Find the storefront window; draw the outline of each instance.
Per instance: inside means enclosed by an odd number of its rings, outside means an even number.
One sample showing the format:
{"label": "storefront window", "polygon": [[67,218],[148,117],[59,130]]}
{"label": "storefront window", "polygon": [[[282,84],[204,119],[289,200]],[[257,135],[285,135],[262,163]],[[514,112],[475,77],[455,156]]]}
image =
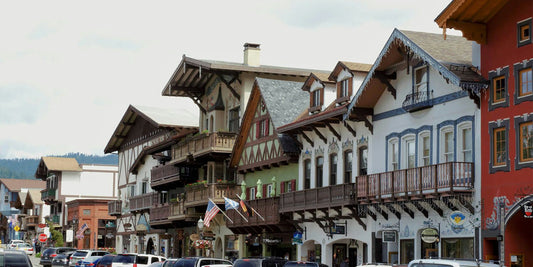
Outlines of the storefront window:
{"label": "storefront window", "polygon": [[413,239],[409,239],[407,240],[402,240],[400,241],[401,249],[401,264],[407,264],[412,260],[414,260],[414,250],[415,252],[414,245],[414,241]]}
{"label": "storefront window", "polygon": [[453,258],[474,259],[474,242],[472,238],[453,238],[451,239],[442,239],[442,257]]}
{"label": "storefront window", "polygon": [[239,248],[238,235],[226,235],[225,238],[225,259],[227,259],[233,261],[238,258]]}

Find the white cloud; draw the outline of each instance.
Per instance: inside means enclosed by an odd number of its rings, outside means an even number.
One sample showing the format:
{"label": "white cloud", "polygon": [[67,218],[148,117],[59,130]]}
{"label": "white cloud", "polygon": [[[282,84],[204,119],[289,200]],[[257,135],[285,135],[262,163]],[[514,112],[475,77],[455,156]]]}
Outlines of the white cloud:
{"label": "white cloud", "polygon": [[0,44],[0,98],[3,102],[0,112],[0,157],[22,157],[75,152],[102,154],[105,146],[129,104],[169,107],[183,110],[185,124],[197,121],[198,109],[189,99],[163,97],[160,92],[184,54],[195,58],[242,62],[242,45],[246,42],[261,43],[261,64],[331,70],[338,60],[345,60],[372,63],[394,28],[435,32],[440,32],[433,20],[450,0],[426,1],[366,1],[324,0],[306,1],[300,0],[250,1],[238,0],[234,1],[39,1],[24,2],[0,1],[0,30],[2,37]]}

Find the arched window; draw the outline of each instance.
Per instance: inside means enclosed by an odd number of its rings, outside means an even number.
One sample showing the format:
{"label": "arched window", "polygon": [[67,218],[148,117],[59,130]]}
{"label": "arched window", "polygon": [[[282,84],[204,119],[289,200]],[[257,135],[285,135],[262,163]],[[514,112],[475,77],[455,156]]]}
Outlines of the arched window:
{"label": "arched window", "polygon": [[336,185],[337,175],[337,154],[331,154],[329,159],[329,170],[330,174],[329,185]]}
{"label": "arched window", "polygon": [[323,165],[324,161],[323,157],[317,157],[316,160],[316,182],[315,187],[322,187],[323,185]]}
{"label": "arched window", "polygon": [[343,159],[344,165],[344,183],[351,183],[352,179],[352,163],[353,155],[352,150],[346,150],[348,151],[344,151],[344,161]]}
{"label": "arched window", "polygon": [[310,189],[311,179],[311,161],[310,159],[306,159],[304,162],[304,189]]}

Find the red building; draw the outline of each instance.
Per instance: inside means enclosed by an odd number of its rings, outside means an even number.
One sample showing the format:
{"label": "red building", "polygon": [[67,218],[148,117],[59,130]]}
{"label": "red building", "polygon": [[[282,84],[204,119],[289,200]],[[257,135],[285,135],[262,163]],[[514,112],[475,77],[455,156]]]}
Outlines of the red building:
{"label": "red building", "polygon": [[453,0],[435,20],[442,29],[451,28],[462,31],[464,37],[476,42],[473,47],[482,75],[490,81],[489,89],[479,93],[481,104],[481,133],[482,143],[481,170],[482,187],[481,192],[482,232],[481,241],[484,259],[500,260],[504,251],[504,264],[510,266],[533,266],[533,218],[530,211],[533,201],[533,90],[532,82],[533,48],[531,33],[533,10],[533,0]]}

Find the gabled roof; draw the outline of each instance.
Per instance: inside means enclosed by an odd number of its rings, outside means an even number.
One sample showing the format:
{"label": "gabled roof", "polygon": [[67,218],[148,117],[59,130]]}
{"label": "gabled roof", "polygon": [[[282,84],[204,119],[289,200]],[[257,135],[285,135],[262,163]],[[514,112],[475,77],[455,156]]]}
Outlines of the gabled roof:
{"label": "gabled roof", "polygon": [[31,200],[34,204],[35,205],[39,205],[44,203],[41,198],[41,194],[40,190],[42,189],[29,189],[28,191],[27,198],[31,199]]}
{"label": "gabled roof", "polygon": [[46,182],[41,180],[33,179],[18,179],[0,178],[0,183],[4,184],[7,189],[11,192],[20,192],[22,188],[34,189],[39,190],[46,188]]}
{"label": "gabled roof", "polygon": [[372,65],[370,64],[353,62],[343,61],[339,61],[336,65],[334,69],[329,76],[328,79],[332,81],[336,81],[338,76],[340,72],[344,69],[348,70],[353,74],[356,72],[362,72],[366,73],[371,69]]}
{"label": "gabled roof", "polygon": [[[355,106],[365,108],[373,108],[375,104],[387,86],[383,85],[376,76],[377,75],[393,65],[406,61],[405,53],[409,61],[415,58],[427,64],[437,71],[450,83],[460,87],[464,90],[468,90],[479,96],[481,90],[487,89],[487,84],[485,80],[471,64],[471,42],[462,37],[456,36],[449,36],[446,40],[439,34],[406,31],[395,29],[389,38],[370,71],[365,78],[359,89],[349,105],[348,112]],[[350,112],[344,115],[344,120],[348,117]]]}
{"label": "gabled roof", "polygon": [[325,73],[319,72],[321,73],[311,73],[307,79],[305,81],[302,87],[302,90],[307,91],[309,91],[312,84],[316,81],[320,83],[324,86],[324,88],[326,83],[330,84],[334,84],[335,82],[329,80],[329,74],[324,72]]}
{"label": "gabled roof", "polygon": [[258,66],[250,66],[242,63],[208,60],[202,60],[196,59],[183,55],[182,60],[161,92],[163,96],[174,96],[197,97],[203,94],[203,90],[210,82],[214,78],[220,79],[226,84],[231,84],[237,77],[239,73],[245,72],[259,74],[267,74],[289,76],[295,76],[306,77],[315,70],[307,69],[262,65]]}
{"label": "gabled roof", "polygon": [[487,35],[486,30],[486,25],[494,15],[498,13],[501,9],[510,0],[453,0],[438,16],[435,20],[439,27],[444,29],[444,35],[446,32],[446,28],[451,28],[463,31],[463,36],[469,40],[472,40],[482,44],[486,43],[486,39]]}
{"label": "gabled roof", "polygon": [[[263,98],[263,100],[272,123],[276,129],[285,124],[290,122],[296,118],[302,110],[308,109],[309,101],[308,93],[302,90],[303,83],[299,82],[260,78],[256,78],[256,80],[250,96],[249,102],[244,113],[240,132],[236,140],[230,163],[233,167],[237,165],[239,161],[251,128],[253,119],[258,106]],[[299,153],[297,144],[287,136],[278,133],[275,129],[273,134],[277,135],[283,150],[286,153]]]}
{"label": "gabled roof", "polygon": [[82,169],[79,165],[79,164],[75,158],[55,157],[42,157],[40,161],[44,164],[48,171],[71,171],[80,172],[83,170]]}
{"label": "gabled roof", "polygon": [[127,136],[129,132],[139,117],[143,118],[156,128],[168,128],[177,130],[178,132],[185,129],[196,128],[198,127],[194,125],[185,125],[179,120],[182,116],[178,110],[155,107],[137,106],[130,105],[123,116],[120,122],[117,126],[104,151],[106,153],[110,153],[118,150]]}

